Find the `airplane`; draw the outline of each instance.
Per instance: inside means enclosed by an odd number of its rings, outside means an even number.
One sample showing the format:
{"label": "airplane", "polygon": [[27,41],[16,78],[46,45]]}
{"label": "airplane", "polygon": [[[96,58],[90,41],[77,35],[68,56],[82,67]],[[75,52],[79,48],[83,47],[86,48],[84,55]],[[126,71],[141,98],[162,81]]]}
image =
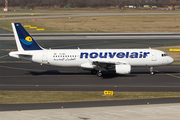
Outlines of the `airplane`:
{"label": "airplane", "polygon": [[78,49],[80,48],[74,49],[46,49],[40,46],[33,38],[25,29],[20,23],[11,23],[12,25],[13,30],[17,47],[18,51],[11,51],[8,55],[12,57],[30,61],[37,63],[54,66],[63,67],[77,67],[91,70],[92,75],[93,74],[97,74],[98,78],[99,77],[103,76],[102,71],[102,70],[113,71],[117,74],[123,74],[121,75],[130,74],[131,70],[131,67],[138,66],[142,66],[149,67],[151,76],[155,74],[154,73],[153,67],[157,66],[166,65],[173,63],[174,60],[164,52],[162,51],[149,48],[150,49]]}

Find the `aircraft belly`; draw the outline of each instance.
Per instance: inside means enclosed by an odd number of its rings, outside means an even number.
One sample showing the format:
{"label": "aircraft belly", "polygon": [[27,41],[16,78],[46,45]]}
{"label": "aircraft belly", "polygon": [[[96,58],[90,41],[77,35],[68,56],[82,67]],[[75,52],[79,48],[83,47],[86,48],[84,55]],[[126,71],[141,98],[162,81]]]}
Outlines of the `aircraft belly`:
{"label": "aircraft belly", "polygon": [[131,66],[147,66],[150,62],[148,60],[144,59],[139,59],[141,60],[128,60],[128,62],[129,62]]}

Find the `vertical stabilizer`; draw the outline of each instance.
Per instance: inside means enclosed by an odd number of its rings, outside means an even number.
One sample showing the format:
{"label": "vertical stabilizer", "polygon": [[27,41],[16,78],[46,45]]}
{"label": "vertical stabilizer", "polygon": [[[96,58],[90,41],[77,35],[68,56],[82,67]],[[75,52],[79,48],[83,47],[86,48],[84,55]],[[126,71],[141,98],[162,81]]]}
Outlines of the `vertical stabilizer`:
{"label": "vertical stabilizer", "polygon": [[43,48],[36,43],[36,42],[24,28],[20,23],[12,23],[12,26],[14,34],[17,47],[18,51],[34,50],[42,50]]}

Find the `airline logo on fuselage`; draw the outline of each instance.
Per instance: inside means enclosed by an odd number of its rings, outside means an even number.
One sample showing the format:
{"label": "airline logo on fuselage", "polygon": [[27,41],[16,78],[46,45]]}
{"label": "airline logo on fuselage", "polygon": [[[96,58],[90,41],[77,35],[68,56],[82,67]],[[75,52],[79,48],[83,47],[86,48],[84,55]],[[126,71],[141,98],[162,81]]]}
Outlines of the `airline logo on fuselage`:
{"label": "airline logo on fuselage", "polygon": [[26,45],[31,45],[33,42],[32,38],[29,36],[28,36],[24,39],[20,39],[21,41],[22,42]]}
{"label": "airline logo on fuselage", "polygon": [[91,59],[100,58],[146,58],[149,53],[150,55],[150,52],[89,52],[91,53],[85,52],[81,52],[80,55],[81,60],[83,58],[93,58]]}

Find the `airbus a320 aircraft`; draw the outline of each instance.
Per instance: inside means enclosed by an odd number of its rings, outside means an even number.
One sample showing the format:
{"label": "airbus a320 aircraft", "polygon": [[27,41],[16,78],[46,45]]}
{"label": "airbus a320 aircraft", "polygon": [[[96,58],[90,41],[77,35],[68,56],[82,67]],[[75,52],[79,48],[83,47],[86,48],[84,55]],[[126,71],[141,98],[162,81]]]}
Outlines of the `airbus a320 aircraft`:
{"label": "airbus a320 aircraft", "polygon": [[21,59],[26,60],[32,61],[37,63],[55,66],[62,67],[79,67],[87,69],[90,69],[92,74],[97,74],[99,77],[103,75],[101,70],[114,71],[118,74],[129,74],[131,70],[131,67],[136,66],[146,66],[150,68],[150,74],[154,75],[153,67],[156,66],[166,65],[170,64],[174,61],[173,58],[172,58],[162,51],[153,49],[78,49],[45,49],[43,48],[39,45],[37,43],[24,28],[20,23],[12,23],[12,27],[14,32],[15,39],[18,51],[10,51],[9,56]]}

